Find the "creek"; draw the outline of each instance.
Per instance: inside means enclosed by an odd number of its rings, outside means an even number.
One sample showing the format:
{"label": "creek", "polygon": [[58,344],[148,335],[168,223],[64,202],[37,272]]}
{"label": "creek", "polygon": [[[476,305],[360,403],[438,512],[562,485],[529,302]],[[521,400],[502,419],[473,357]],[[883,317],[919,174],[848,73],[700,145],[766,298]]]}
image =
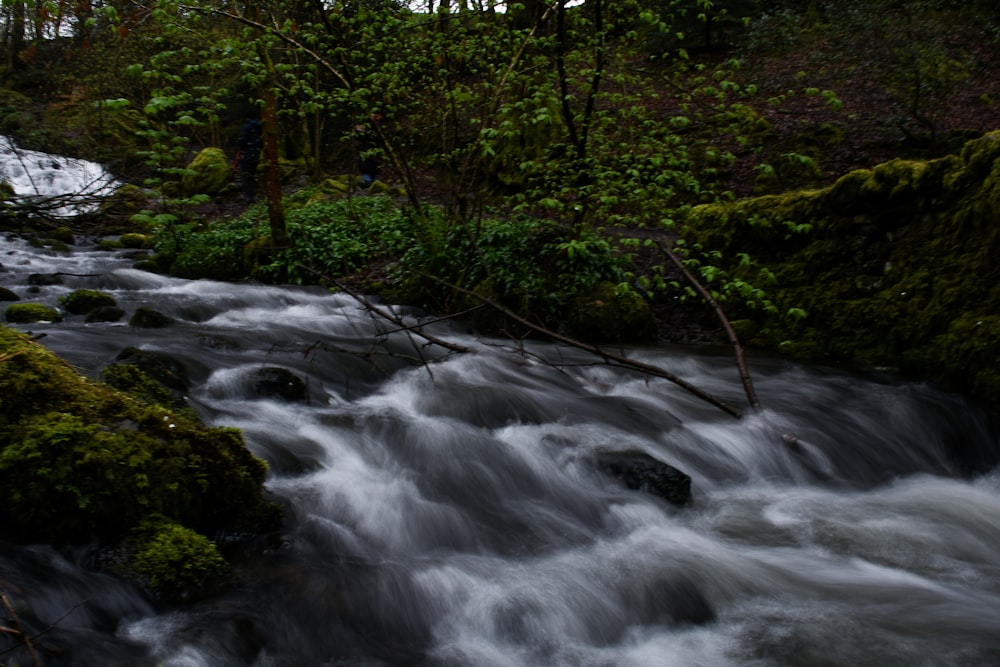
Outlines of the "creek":
{"label": "creek", "polygon": [[[0,241],[0,283],[25,299],[53,305],[75,288],[110,292],[127,313],[148,305],[176,320],[166,329],[137,329],[125,323],[88,323],[73,314],[60,323],[17,325],[91,377],[129,345],[167,354],[182,363],[190,380],[189,403],[207,423],[242,428],[251,450],[270,464],[268,490],[289,509],[280,546],[253,551],[237,563],[240,584],[188,605],[158,605],[127,583],[87,567],[90,549],[59,553],[49,547],[0,544],[0,584],[45,631],[36,641],[50,665],[200,667],[366,665],[471,666],[570,666],[1000,665],[1000,481],[998,433],[987,414],[961,397],[884,373],[856,373],[751,356],[750,367],[766,416],[734,419],[665,381],[598,364],[573,348],[527,341],[521,351],[471,335],[459,322],[434,323],[432,332],[475,349],[455,356],[377,322],[350,298],[320,289],[181,280],[135,270],[123,252],[100,251],[83,238],[71,254],[51,252],[8,236]],[[622,485],[590,464],[597,452],[640,450],[691,475],[693,500],[683,508]],[[651,347],[629,350],[637,359],[663,367],[736,405],[743,400],[738,374],[727,351],[701,347]],[[285,367],[305,382],[307,396],[298,402],[262,397],[252,390],[254,373],[263,367]],[[62,283],[39,287],[28,284],[31,274],[60,274]],[[802,444],[797,451],[781,445],[780,433],[794,433]],[[415,323],[420,313],[395,309]]]}

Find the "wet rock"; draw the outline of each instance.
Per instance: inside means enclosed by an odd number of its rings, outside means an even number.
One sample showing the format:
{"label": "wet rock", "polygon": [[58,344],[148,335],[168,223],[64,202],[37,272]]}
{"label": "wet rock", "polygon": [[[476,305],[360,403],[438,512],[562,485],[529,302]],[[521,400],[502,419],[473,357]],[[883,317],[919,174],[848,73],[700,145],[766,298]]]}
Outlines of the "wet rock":
{"label": "wet rock", "polygon": [[609,451],[598,453],[595,464],[599,470],[621,481],[628,489],[642,491],[660,497],[677,506],[684,506],[690,502],[691,494],[690,489],[691,479],[687,474],[668,464],[664,463],[645,453],[637,450]]}
{"label": "wet rock", "polygon": [[134,366],[155,381],[173,390],[183,392],[187,391],[189,384],[188,375],[184,365],[168,354],[148,351],[133,347],[127,347],[116,356],[116,363]]}
{"label": "wet rock", "polygon": [[173,320],[169,317],[153,309],[146,307],[138,307],[129,321],[130,326],[142,328],[161,328],[169,326],[173,324]]}
{"label": "wet rock", "polygon": [[117,305],[115,299],[110,295],[96,290],[84,289],[78,289],[67,295],[60,297],[60,305],[68,312],[74,314],[87,314],[99,308]]}
{"label": "wet rock", "polygon": [[112,322],[120,321],[125,315],[125,311],[119,307],[112,305],[100,306],[89,312],[85,320],[87,323]]}
{"label": "wet rock", "polygon": [[5,312],[5,320],[11,323],[57,322],[62,321],[62,316],[56,309],[37,303],[17,303],[8,306]]}
{"label": "wet rock", "polygon": [[279,367],[262,367],[254,371],[249,379],[252,390],[255,395],[262,398],[276,398],[288,401],[298,402],[306,400],[307,390],[304,381],[287,369]]}
{"label": "wet rock", "polygon": [[17,301],[21,299],[16,293],[9,289],[5,287],[0,287],[0,301]]}
{"label": "wet rock", "polygon": [[58,285],[63,283],[63,280],[61,276],[57,274],[30,274],[28,277],[28,284],[35,286],[45,286]]}

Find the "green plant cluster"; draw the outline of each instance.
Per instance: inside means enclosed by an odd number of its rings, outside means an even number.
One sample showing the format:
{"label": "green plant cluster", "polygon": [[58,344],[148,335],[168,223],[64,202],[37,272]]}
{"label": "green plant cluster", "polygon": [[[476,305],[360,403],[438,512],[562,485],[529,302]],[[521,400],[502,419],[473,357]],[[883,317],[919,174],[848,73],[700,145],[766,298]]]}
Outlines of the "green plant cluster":
{"label": "green plant cluster", "polygon": [[[596,310],[605,302],[594,295],[597,290],[605,291],[608,285],[632,306],[620,313],[646,319],[649,309],[630,285],[633,267],[628,257],[619,253],[605,237],[590,231],[577,231],[552,221],[532,218],[488,219],[448,227],[443,217],[438,219],[438,232],[427,234],[402,257],[392,272],[392,296],[405,302],[416,303],[438,312],[456,312],[482,305],[482,297],[535,321],[557,330],[573,322],[572,332],[596,338],[621,340],[622,336],[607,332],[614,330],[596,326],[599,317]],[[488,330],[501,330],[504,318],[487,311],[472,314],[473,323]],[[648,327],[634,327],[632,318],[623,317],[619,332],[650,333]]]}
{"label": "green plant cluster", "polygon": [[273,250],[266,241],[266,211],[262,205],[255,206],[239,217],[205,226],[172,224],[161,227],[154,237],[154,248],[158,255],[157,260],[167,267],[170,273],[184,277],[235,280],[251,277],[265,281],[304,284],[317,282],[316,272],[337,277],[362,268],[375,259],[398,256],[413,243],[411,226],[400,208],[387,196],[369,196],[330,200],[315,196],[319,188],[307,188],[286,199],[287,220],[292,246]]}
{"label": "green plant cluster", "polygon": [[12,329],[0,326],[0,483],[6,494],[0,510],[0,538],[19,541],[43,541],[63,545],[100,540],[114,545],[152,515],[163,515],[182,527],[210,537],[228,530],[260,531],[273,529],[277,510],[262,497],[266,465],[248,451],[238,430],[206,427],[186,416],[157,405],[139,402],[102,384],[84,378],[56,356]]}

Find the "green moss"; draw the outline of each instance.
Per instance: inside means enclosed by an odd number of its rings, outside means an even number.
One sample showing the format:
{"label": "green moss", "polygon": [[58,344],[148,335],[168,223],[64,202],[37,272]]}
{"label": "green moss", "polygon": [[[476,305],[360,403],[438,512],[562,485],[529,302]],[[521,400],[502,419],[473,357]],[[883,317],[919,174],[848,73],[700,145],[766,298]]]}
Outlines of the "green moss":
{"label": "green moss", "polygon": [[61,226],[49,232],[50,238],[67,245],[73,245],[75,242],[75,235],[72,229],[64,226]]}
{"label": "green moss", "polygon": [[153,516],[142,523],[131,535],[129,568],[158,598],[166,600],[189,600],[204,594],[229,573],[229,567],[214,543],[202,535],[159,516]]}
{"label": "green moss", "polygon": [[103,239],[98,242],[97,249],[103,251],[112,251],[120,249],[125,246],[119,241],[114,239]]}
{"label": "green moss", "polygon": [[82,289],[78,289],[67,295],[60,297],[60,305],[69,312],[75,314],[86,314],[100,307],[113,306],[117,305],[115,299],[110,295],[96,290]]}
{"label": "green moss", "polygon": [[[994,369],[1000,368],[994,313],[1000,312],[1000,280],[995,259],[1000,251],[1000,131],[968,143],[961,155],[927,161],[895,160],[871,169],[852,172],[824,190],[792,193],[695,208],[686,223],[685,239],[689,246],[717,252],[714,261],[726,276],[752,280],[741,264],[748,257],[767,267],[778,280],[775,286],[762,286],[778,311],[769,315],[735,302],[725,304],[730,318],[752,320],[750,343],[825,361],[847,361],[899,368],[914,376],[945,382],[955,388],[967,390],[1000,406],[1000,390]],[[783,315],[791,308],[801,308],[809,315],[803,322]]]}
{"label": "green moss", "polygon": [[57,322],[62,320],[61,314],[54,308],[38,303],[29,302],[27,303],[16,303],[9,306],[5,309],[5,318],[7,322],[16,323]]}
{"label": "green moss", "polygon": [[134,232],[122,234],[119,239],[122,246],[135,249],[150,248],[151,246],[150,238],[148,235]]}
{"label": "green moss", "polygon": [[130,326],[141,328],[164,328],[173,324],[173,320],[169,317],[149,307],[138,307],[129,321]]}
{"label": "green moss", "polygon": [[232,180],[232,170],[227,157],[222,149],[210,147],[199,152],[187,167],[190,172],[183,175],[182,180],[182,188],[186,194],[218,194],[228,187]]}

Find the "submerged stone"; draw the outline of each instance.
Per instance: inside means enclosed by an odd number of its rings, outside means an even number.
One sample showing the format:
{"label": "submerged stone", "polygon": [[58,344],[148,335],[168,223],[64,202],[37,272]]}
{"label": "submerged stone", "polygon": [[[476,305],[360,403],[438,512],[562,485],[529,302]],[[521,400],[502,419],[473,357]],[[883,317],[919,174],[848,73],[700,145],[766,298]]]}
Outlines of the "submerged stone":
{"label": "submerged stone", "polygon": [[600,452],[597,456],[596,463],[598,469],[622,482],[627,489],[643,491],[659,497],[677,506],[687,505],[691,498],[691,479],[687,474],[668,464],[664,463],[645,453],[637,450]]}

